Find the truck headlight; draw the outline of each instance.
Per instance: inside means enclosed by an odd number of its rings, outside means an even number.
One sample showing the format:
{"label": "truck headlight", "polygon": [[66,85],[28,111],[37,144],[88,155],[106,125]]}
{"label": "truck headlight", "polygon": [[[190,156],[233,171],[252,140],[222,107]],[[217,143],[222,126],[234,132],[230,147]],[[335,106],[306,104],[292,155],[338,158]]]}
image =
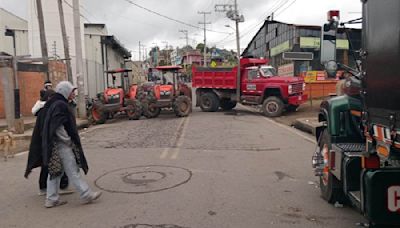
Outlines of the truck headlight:
{"label": "truck headlight", "polygon": [[288,93],[291,94],[293,93],[293,86],[292,85],[288,85]]}
{"label": "truck headlight", "polygon": [[303,83],[302,86],[302,90],[305,91],[306,89],[306,83]]}

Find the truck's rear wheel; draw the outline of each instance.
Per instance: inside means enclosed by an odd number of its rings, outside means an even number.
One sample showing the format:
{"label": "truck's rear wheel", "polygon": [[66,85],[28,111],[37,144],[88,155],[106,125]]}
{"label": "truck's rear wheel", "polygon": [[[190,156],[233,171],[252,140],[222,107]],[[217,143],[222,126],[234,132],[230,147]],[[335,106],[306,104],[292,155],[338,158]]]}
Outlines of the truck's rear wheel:
{"label": "truck's rear wheel", "polygon": [[220,102],[220,106],[224,111],[228,111],[231,110],[236,107],[237,103],[236,101],[233,101],[229,99],[222,99]]}
{"label": "truck's rear wheel", "polygon": [[202,111],[209,112],[214,112],[218,111],[219,105],[220,107],[220,103],[219,99],[216,94],[212,92],[209,92],[202,95],[201,94],[200,101],[200,109],[201,107]]}
{"label": "truck's rear wheel", "polygon": [[129,119],[130,120],[136,120],[140,119],[140,118],[142,114],[142,110],[141,103],[137,100],[129,100],[127,101],[126,112]]}
{"label": "truck's rear wheel", "polygon": [[331,148],[330,136],[326,128],[321,134],[318,144],[320,149],[320,152],[324,159],[323,172],[322,176],[320,178],[320,183],[321,197],[327,201],[327,202],[332,204],[338,202],[342,204],[346,202],[345,197],[341,183],[329,170],[330,156],[329,156]]}
{"label": "truck's rear wheel", "polygon": [[102,110],[102,105],[104,105],[100,102],[95,102],[92,107],[91,110],[91,115],[94,123],[97,124],[104,124],[106,121],[108,114]]}
{"label": "truck's rear wheel", "polygon": [[273,96],[266,98],[263,103],[261,109],[264,115],[268,117],[276,117],[281,116],[284,108],[284,104],[282,100],[279,97]]}
{"label": "truck's rear wheel", "polygon": [[158,107],[156,105],[157,102],[153,99],[151,99],[147,97],[143,101],[143,115],[147,118],[154,118],[158,117],[161,111],[162,110]]}
{"label": "truck's rear wheel", "polygon": [[177,117],[184,117],[189,115],[191,111],[192,105],[191,99],[187,96],[178,96],[174,102],[173,105],[173,109]]}

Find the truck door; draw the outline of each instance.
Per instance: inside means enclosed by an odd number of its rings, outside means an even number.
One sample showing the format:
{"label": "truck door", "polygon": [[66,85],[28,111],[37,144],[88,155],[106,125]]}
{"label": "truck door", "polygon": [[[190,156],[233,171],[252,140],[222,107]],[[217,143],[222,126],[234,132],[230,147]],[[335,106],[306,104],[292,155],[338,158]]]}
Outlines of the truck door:
{"label": "truck door", "polygon": [[258,70],[256,69],[251,69],[244,71],[246,72],[243,79],[242,87],[243,95],[252,96],[260,96],[260,95],[262,92],[262,80]]}

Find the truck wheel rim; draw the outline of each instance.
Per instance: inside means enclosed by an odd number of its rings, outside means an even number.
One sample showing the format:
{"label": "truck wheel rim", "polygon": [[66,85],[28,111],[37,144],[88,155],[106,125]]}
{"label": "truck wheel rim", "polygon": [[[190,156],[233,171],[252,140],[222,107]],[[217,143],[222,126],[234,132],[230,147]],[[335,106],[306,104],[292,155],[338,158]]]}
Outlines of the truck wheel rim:
{"label": "truck wheel rim", "polygon": [[275,102],[269,102],[267,105],[267,109],[269,113],[274,113],[278,111],[278,104]]}
{"label": "truck wheel rim", "polygon": [[209,108],[210,106],[211,101],[210,103],[210,99],[206,98],[203,98],[203,105],[204,107]]}
{"label": "truck wheel rim", "polygon": [[326,186],[328,185],[329,173],[329,160],[328,151],[329,153],[328,145],[326,144],[324,144],[322,149],[322,153],[324,161],[323,166],[322,180],[324,185]]}

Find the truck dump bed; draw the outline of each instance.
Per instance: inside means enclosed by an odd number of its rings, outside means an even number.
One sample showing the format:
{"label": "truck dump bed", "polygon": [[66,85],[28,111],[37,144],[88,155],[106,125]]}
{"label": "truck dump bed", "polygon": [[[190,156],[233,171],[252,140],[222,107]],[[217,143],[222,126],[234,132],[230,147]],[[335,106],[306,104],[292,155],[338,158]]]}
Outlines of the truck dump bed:
{"label": "truck dump bed", "polygon": [[202,88],[225,89],[236,89],[237,75],[237,67],[231,68],[214,68],[198,67],[192,69],[192,86],[196,88]]}
{"label": "truck dump bed", "polygon": [[[367,52],[366,60],[363,60],[363,69],[368,74],[363,78],[364,88],[366,91],[365,101],[367,110],[373,123],[389,126],[395,124],[398,129],[400,126],[400,36],[399,32],[400,24],[400,0],[388,0],[383,3],[379,0],[369,0],[364,4],[363,27],[363,49]],[[391,120],[390,116],[394,116]]]}

